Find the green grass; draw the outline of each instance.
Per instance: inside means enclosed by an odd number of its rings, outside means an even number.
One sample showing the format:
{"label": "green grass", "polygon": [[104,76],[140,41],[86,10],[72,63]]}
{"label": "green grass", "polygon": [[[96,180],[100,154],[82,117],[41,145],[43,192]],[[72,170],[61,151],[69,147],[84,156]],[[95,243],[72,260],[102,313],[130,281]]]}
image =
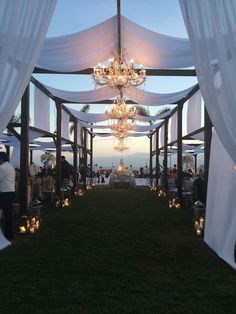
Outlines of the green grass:
{"label": "green grass", "polygon": [[42,313],[47,314],[82,313],[123,313],[180,314],[201,313],[228,314],[236,312],[236,273],[220,259],[204,244],[202,238],[194,237],[192,226],[192,214],[190,209],[168,209],[166,200],[158,200],[154,193],[144,189],[128,190],[112,190],[108,188],[90,190],[81,198],[75,201],[72,207],[56,209],[48,207],[44,209],[42,228],[38,234],[24,236],[18,235],[12,246],[0,253],[0,313],[6,314],[11,313]]}

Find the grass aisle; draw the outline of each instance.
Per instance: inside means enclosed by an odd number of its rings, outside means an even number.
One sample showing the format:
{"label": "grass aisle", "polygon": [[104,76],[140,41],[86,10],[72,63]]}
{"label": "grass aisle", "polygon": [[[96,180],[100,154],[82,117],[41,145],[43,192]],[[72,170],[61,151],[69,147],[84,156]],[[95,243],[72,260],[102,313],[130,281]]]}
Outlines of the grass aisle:
{"label": "grass aisle", "polygon": [[52,314],[69,313],[106,313],[117,314],[126,313],[177,314],[200,313],[228,314],[236,312],[236,273],[224,263],[199,239],[192,234],[192,217],[189,209],[168,209],[164,201],[159,200],[150,192],[144,189],[128,190],[112,190],[104,188],[90,191],[70,208],[63,209],[45,208],[42,228],[38,234],[18,237],[10,248],[0,252],[0,313]]}

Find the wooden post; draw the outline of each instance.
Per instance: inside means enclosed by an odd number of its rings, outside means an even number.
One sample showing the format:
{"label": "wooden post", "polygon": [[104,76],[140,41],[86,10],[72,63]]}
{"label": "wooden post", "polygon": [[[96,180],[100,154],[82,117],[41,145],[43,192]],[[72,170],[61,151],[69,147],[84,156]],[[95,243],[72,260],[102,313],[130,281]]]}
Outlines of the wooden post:
{"label": "wooden post", "polygon": [[204,141],[205,141],[204,146],[205,147],[204,154],[204,177],[206,188],[207,189],[208,178],[209,170],[210,152],[211,143],[212,133],[212,123],[209,116],[205,106],[204,119],[205,124]]}
{"label": "wooden post", "polygon": [[160,128],[156,129],[156,161],[155,159],[156,163],[155,161],[156,167],[156,186],[158,185],[159,177],[159,129]]}
{"label": "wooden post", "polygon": [[149,165],[149,169],[150,185],[152,186],[153,173],[153,169],[152,156],[153,158],[152,153],[152,141],[153,135],[152,133],[149,137],[150,141],[150,154]]}
{"label": "wooden post", "polygon": [[178,177],[177,184],[178,196],[181,204],[183,203],[182,188],[182,182],[183,178],[182,171],[183,173],[182,160],[182,117],[183,103],[179,103],[178,105],[177,116],[178,120],[177,139],[177,145],[178,149],[177,154],[177,173]]}
{"label": "wooden post", "polygon": [[33,160],[33,150],[31,149],[29,150],[30,154],[30,164],[32,164]]}
{"label": "wooden post", "polygon": [[194,169],[196,175],[197,173],[197,154],[193,154],[195,163],[194,164]]}
{"label": "wooden post", "polygon": [[92,134],[90,134],[90,176],[92,180],[93,177],[93,141],[94,135]]}
{"label": "wooden post", "polygon": [[56,120],[56,195],[57,197],[61,197],[61,155],[61,124],[62,120],[61,103],[57,102],[56,103],[55,102],[57,115]]}
{"label": "wooden post", "polygon": [[168,193],[168,172],[167,168],[168,156],[168,120],[170,119],[166,118],[165,120],[164,127],[164,155],[163,168],[164,166],[163,173],[164,177],[163,178],[164,184],[164,188]]}
{"label": "wooden post", "polygon": [[77,119],[75,118],[73,119],[74,127],[74,135],[73,152],[73,188],[75,191],[77,187],[77,183],[78,175],[77,177],[78,160],[78,156],[77,149],[78,145],[77,144],[78,140],[77,135],[78,128],[77,123]]}
{"label": "wooden post", "polygon": [[29,118],[30,92],[30,88],[28,84],[21,100],[21,135],[20,158],[20,178],[19,191],[20,213],[21,215],[26,214],[27,214],[29,205],[28,202],[28,178],[29,156]]}
{"label": "wooden post", "polygon": [[6,152],[8,160],[10,160],[10,146],[6,145],[5,148],[6,148]]}

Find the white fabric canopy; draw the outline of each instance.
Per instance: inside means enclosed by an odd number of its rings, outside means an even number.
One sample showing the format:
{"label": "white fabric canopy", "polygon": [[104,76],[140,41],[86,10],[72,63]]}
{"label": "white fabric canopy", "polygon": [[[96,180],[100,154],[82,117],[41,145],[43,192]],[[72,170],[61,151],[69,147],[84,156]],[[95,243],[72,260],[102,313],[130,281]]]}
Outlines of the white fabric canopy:
{"label": "white fabric canopy", "polygon": [[168,36],[151,31],[131,21],[124,17],[121,17],[121,35],[122,45],[127,53],[127,57],[130,59],[134,59],[136,63],[142,64],[147,67],[170,68],[183,68],[193,66],[192,56],[191,52],[191,48],[188,39],[177,38]]}
{"label": "white fabric canopy", "polygon": [[34,89],[34,126],[37,128],[50,132],[50,99],[48,96],[35,86]]}
{"label": "white fabric canopy", "polygon": [[77,121],[77,144],[81,146],[82,141],[81,140],[81,126],[82,128],[80,121]]}
{"label": "white fabric canopy", "polygon": [[190,98],[188,102],[187,113],[187,134],[189,134],[192,132],[201,128],[201,101],[202,97],[201,95],[201,91],[199,90]]}
{"label": "white fabric canopy", "polygon": [[[91,67],[98,63],[108,59],[117,51],[118,43],[117,20],[117,16],[115,16],[97,25],[86,30],[65,36],[50,38],[46,39],[38,61],[37,66],[45,69],[65,72],[69,71],[73,72]],[[123,52],[127,58],[131,58],[147,67],[170,68],[178,68],[189,67],[193,65],[189,41],[186,39],[177,38],[164,35],[151,31],[140,26],[124,17],[121,17],[121,45],[124,49]]]}
{"label": "white fabric canopy", "polygon": [[[157,128],[162,122],[161,120],[160,122],[154,125],[140,125],[134,124],[133,126],[133,130],[136,132],[148,132]],[[84,127],[91,129],[91,128],[96,129],[111,129],[111,125],[92,125],[87,123],[81,122],[81,126]]]}
{"label": "white fabric canopy", "polygon": [[[141,132],[143,133],[136,132],[138,133],[129,133],[128,137],[141,137],[146,136],[150,134],[149,132],[147,133]],[[109,137],[114,136],[113,133],[99,133],[93,132],[91,133],[99,137]]]}
{"label": "white fabric canopy", "polygon": [[111,57],[112,51],[116,51],[118,39],[117,32],[117,22],[116,15],[106,21],[84,31],[65,36],[50,38],[46,39],[38,61],[37,66],[44,69],[59,71],[77,71],[88,68]]}
{"label": "white fabric canopy", "polygon": [[162,148],[164,145],[164,124],[159,130],[159,148]]}
{"label": "white fabric canopy", "polygon": [[236,162],[236,129],[235,125],[236,109],[235,103],[236,97],[236,90],[235,86],[236,76],[236,4],[235,0],[202,1],[188,0],[180,0],[180,4],[189,36],[193,55],[193,60],[195,65],[200,87],[207,110],[218,135],[232,159]]}
{"label": "white fabric canopy", "polygon": [[[195,86],[191,86],[190,88],[177,92],[173,93],[163,94],[154,93],[142,90],[136,87],[132,86],[123,90],[124,95],[129,99],[137,103],[143,104],[149,106],[155,106],[176,103],[180,100],[186,97],[188,94]],[[105,100],[112,98],[118,95],[118,90],[108,87],[104,87],[92,90],[79,92],[73,91],[67,91],[58,89],[44,85],[51,93],[53,95],[66,101],[78,103],[87,103]]]}
{"label": "white fabric canopy", "polygon": [[209,176],[206,214],[205,235],[205,241],[217,254],[235,269],[236,269],[236,264],[234,260],[234,253],[236,241],[236,219],[235,202],[236,180],[236,174],[235,165],[215,132],[213,131],[211,148]]}
{"label": "white fabric canopy", "polygon": [[4,130],[13,115],[18,104],[25,90],[40,52],[56,2],[56,0],[39,0],[31,1],[23,0],[19,1],[9,0],[2,0],[0,3],[0,71],[1,75],[0,94],[1,103],[0,106],[0,133]]}
{"label": "white fabric canopy", "polygon": [[53,95],[66,101],[78,103],[87,103],[106,100],[114,97],[118,95],[118,91],[109,87],[104,87],[96,89],[85,91],[78,91],[80,92],[74,91],[69,91],[57,89],[49,86],[45,86],[51,93]]}

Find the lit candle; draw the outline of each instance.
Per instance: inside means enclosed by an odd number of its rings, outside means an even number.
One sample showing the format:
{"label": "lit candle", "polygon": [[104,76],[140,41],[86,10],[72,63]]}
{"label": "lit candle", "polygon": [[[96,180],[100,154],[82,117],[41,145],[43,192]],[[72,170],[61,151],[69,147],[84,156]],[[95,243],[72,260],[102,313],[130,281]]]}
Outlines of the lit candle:
{"label": "lit candle", "polygon": [[196,229],[196,235],[199,236],[201,235],[201,229],[197,228],[199,229]]}
{"label": "lit candle", "polygon": [[204,220],[201,216],[199,222],[201,223],[199,224],[201,229],[205,228],[204,227]]}
{"label": "lit candle", "polygon": [[34,226],[30,226],[29,230],[31,234],[32,233],[35,233],[35,229]]}
{"label": "lit candle", "polygon": [[19,226],[19,233],[26,233],[26,229],[25,226]]}

